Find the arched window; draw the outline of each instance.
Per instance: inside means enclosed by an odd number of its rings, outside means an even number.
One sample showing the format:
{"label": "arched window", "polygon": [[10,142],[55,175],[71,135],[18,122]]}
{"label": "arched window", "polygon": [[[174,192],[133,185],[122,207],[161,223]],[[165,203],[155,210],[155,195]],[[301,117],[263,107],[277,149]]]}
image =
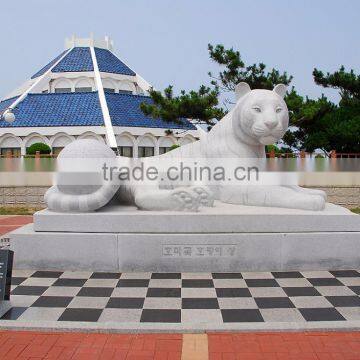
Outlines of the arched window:
{"label": "arched window", "polygon": [[89,81],[91,80],[85,79],[79,79],[75,85],[75,92],[91,92],[93,88],[92,84],[93,83]]}
{"label": "arched window", "polygon": [[9,136],[2,141],[0,143],[0,152],[1,156],[6,157],[4,156],[15,157],[20,157],[21,155],[21,149],[20,140],[13,136]]}
{"label": "arched window", "polygon": [[71,142],[72,142],[72,139],[67,136],[63,135],[61,135],[55,138],[55,139],[52,143],[52,154],[56,156],[58,155],[65,146]]}
{"label": "arched window", "polygon": [[96,140],[102,142],[104,142],[100,135],[98,135],[92,132],[87,132],[82,134],[77,138],[80,139],[87,139]]}
{"label": "arched window", "polygon": [[140,138],[138,148],[138,156],[139,158],[144,157],[154,156],[155,150],[155,146],[154,142],[150,136],[145,136]]}
{"label": "arched window", "polygon": [[172,138],[168,137],[162,137],[164,138],[160,138],[159,143],[159,153],[160,155],[165,153],[171,150],[171,148],[175,143]]}
{"label": "arched window", "polygon": [[69,80],[62,78],[63,79],[59,79],[54,82],[54,92],[57,93],[70,93],[72,90],[72,84]]}
{"label": "arched window", "polygon": [[126,81],[121,81],[118,83],[119,93],[122,94],[133,94],[134,88],[133,84]]}
{"label": "arched window", "polygon": [[28,142],[27,140],[25,145],[26,147],[27,148],[36,143],[46,143],[46,139],[45,139],[42,137],[38,135],[36,135],[29,138]]}
{"label": "arched window", "polygon": [[119,152],[121,156],[129,157],[133,157],[133,143],[132,139],[129,136],[123,135],[116,137]]}
{"label": "arched window", "polygon": [[104,90],[104,92],[109,93],[115,93],[115,90],[116,86],[114,82],[112,80],[108,79],[102,79],[102,83]]}

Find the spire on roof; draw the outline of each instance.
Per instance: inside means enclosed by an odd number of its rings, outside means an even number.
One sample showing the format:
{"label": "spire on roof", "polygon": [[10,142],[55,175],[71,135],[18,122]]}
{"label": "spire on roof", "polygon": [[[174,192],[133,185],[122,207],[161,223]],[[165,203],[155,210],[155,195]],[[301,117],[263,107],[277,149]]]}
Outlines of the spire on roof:
{"label": "spire on roof", "polygon": [[104,40],[94,39],[93,33],[91,33],[89,38],[79,38],[75,36],[77,35],[72,35],[72,37],[65,40],[65,49],[68,49],[74,47],[94,47],[108,50],[113,51],[113,41],[108,37],[110,36],[105,36]]}

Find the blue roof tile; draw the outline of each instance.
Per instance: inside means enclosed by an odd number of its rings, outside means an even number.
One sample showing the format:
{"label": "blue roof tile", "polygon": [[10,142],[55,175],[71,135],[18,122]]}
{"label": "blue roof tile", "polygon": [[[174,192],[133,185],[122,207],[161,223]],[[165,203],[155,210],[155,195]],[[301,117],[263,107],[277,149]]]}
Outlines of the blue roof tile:
{"label": "blue roof tile", "polygon": [[0,103],[0,115],[2,115],[2,113],[19,97],[12,97],[14,98],[10,98],[5,100],[1,102]]}
{"label": "blue roof tile", "polygon": [[120,60],[112,53],[108,50],[99,48],[95,48],[95,52],[96,58],[98,63],[99,71],[109,73],[121,74],[133,76],[137,74],[133,71]]}
{"label": "blue roof tile", "polygon": [[68,50],[66,50],[64,51],[54,59],[45,66],[31,77],[31,79],[37,78],[38,77],[42,75],[56,63]]}
{"label": "blue roof tile", "polygon": [[[89,47],[74,47],[52,70],[52,72],[78,72],[93,71],[93,66],[90,49]],[[95,54],[98,62],[99,70],[102,72],[120,74],[134,76],[137,74],[133,71],[112,53],[108,50],[99,48],[95,48]],[[42,75],[58,61],[68,50],[66,50],[54,59],[39,71],[31,77],[33,79]]]}
{"label": "blue roof tile", "polygon": [[118,94],[106,93],[106,98],[111,119],[114,126],[143,127],[161,128],[170,129],[186,129],[191,130],[197,128],[185,119],[182,124],[170,123],[160,119],[155,119],[146,115],[141,111],[140,106],[141,102],[151,103],[152,101],[150,97],[137,95],[125,94]]}
{"label": "blue roof tile", "polygon": [[71,50],[60,63],[55,66],[52,70],[52,72],[78,72],[93,71],[93,65],[90,51],[90,47],[76,47]]}
{"label": "blue roof tile", "polygon": [[[48,94],[30,94],[13,110],[16,118],[14,122],[10,124],[0,120],[0,127],[4,128],[21,127],[37,127],[60,126],[100,126],[104,124],[97,92],[91,93],[76,93],[58,94],[54,93]],[[3,106],[3,102],[1,102],[0,107]]]}
{"label": "blue roof tile", "polygon": [[[0,120],[0,128],[25,127],[75,126],[103,126],[104,123],[97,91],[87,93],[61,93],[39,94],[30,94],[13,110],[17,120],[10,124]],[[140,108],[141,102],[152,102],[151,98],[145,96],[126,94],[116,94],[106,93],[106,98],[113,126],[141,127],[175,129],[197,129],[189,121],[184,120],[183,124],[170,123],[144,115]],[[16,99],[14,98],[0,102],[0,111],[5,110]]]}

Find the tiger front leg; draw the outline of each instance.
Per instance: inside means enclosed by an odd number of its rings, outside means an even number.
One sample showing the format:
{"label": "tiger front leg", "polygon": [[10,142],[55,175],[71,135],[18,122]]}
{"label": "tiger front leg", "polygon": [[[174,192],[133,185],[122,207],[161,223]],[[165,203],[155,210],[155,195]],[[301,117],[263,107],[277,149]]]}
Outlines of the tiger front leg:
{"label": "tiger front leg", "polygon": [[226,203],[239,204],[253,206],[275,207],[308,210],[319,211],[325,209],[325,200],[322,196],[314,194],[309,194],[297,191],[288,187],[282,186],[225,186],[221,188],[219,200]]}
{"label": "tiger front leg", "polygon": [[197,185],[199,186],[191,186],[190,189],[195,193],[196,193],[199,199],[200,206],[209,207],[213,207],[215,198],[214,194],[208,187]]}
{"label": "tiger front leg", "polygon": [[189,188],[178,188],[171,190],[161,190],[155,187],[150,189],[140,186],[135,192],[134,201],[136,206],[141,210],[164,211],[198,211],[200,204],[200,199],[198,195]]}

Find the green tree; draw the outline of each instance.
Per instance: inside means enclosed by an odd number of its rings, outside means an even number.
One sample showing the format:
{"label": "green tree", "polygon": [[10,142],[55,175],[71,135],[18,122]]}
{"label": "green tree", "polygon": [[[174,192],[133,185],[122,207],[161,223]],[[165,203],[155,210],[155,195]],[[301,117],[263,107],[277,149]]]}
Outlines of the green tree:
{"label": "green tree", "polygon": [[267,72],[266,65],[263,63],[248,65],[246,65],[242,59],[239,51],[235,51],[233,48],[227,49],[221,44],[214,45],[208,43],[208,48],[210,59],[225,69],[221,70],[217,76],[210,72],[208,73],[212,80],[212,85],[216,86],[223,91],[228,92],[232,92],[235,90],[235,86],[240,82],[245,82],[249,84],[250,88],[255,89],[267,89],[272,90],[274,86],[280,83],[287,85],[289,85],[294,77],[288,75],[286,72],[280,73],[280,71],[274,68]]}
{"label": "green tree", "polygon": [[188,118],[196,120],[200,123],[205,123],[210,125],[214,125],[214,119],[220,119],[225,115],[225,111],[219,106],[219,91],[217,87],[213,89],[203,86],[200,87],[198,91],[193,90],[187,93],[183,90],[178,97],[173,95],[173,86],[169,86],[162,92],[151,89],[149,90],[149,94],[152,99],[152,103],[142,103],[140,107],[144,114],[152,117],[156,119],[160,118],[166,121],[171,122],[181,123],[183,119]]}
{"label": "green tree", "polygon": [[338,152],[360,152],[360,76],[356,75],[354,71],[346,72],[342,65],[339,70],[325,75],[321,70],[314,69],[313,74],[315,83],[325,88],[333,88],[338,90],[340,95],[341,99],[338,105],[333,104],[324,96],[315,100],[301,97],[293,90],[287,95],[287,102],[290,112],[290,124],[296,127],[287,132],[284,137],[284,141],[288,146],[306,150],[310,152],[316,149],[322,149],[325,153],[329,153],[332,149]]}
{"label": "green tree", "polygon": [[51,153],[51,149],[47,144],[43,143],[35,143],[26,149],[27,156],[28,155],[35,155],[38,150],[40,153],[41,154],[49,154]]}
{"label": "green tree", "polygon": [[355,74],[354,70],[346,71],[344,66],[341,66],[339,70],[332,73],[327,73],[326,75],[321,71],[315,68],[313,72],[313,75],[315,83],[324,87],[325,88],[333,88],[339,90],[341,98],[340,106],[352,104],[360,102],[360,75]]}
{"label": "green tree", "polygon": [[[289,151],[296,149],[310,151],[320,148],[327,153],[334,149],[340,152],[360,152],[360,77],[352,70],[348,71],[342,66],[337,72],[324,74],[321,70],[314,68],[313,75],[315,83],[325,88],[333,88],[338,90],[341,97],[340,105],[335,105],[324,96],[316,99],[300,96],[293,87],[287,92],[285,99],[289,110],[290,120],[290,128],[283,138],[282,145]],[[150,96],[153,102],[152,104],[146,103],[141,104],[141,108],[144,113],[156,119],[161,118],[167,121],[181,122],[185,118],[193,119],[206,124],[210,127],[225,115],[228,110],[220,105],[220,97],[229,92],[233,92],[238,82],[247,82],[252,89],[271,89],[278,83],[289,85],[292,80],[292,76],[273,68],[268,70],[265,64],[261,62],[250,65],[246,64],[242,58],[240,52],[220,44],[215,45],[208,44],[209,58],[220,66],[220,72],[216,75],[209,72],[212,87],[201,86],[197,91],[193,90],[188,92],[181,91],[179,96],[174,95],[172,86],[168,86],[163,92],[150,89]],[[226,99],[224,105],[232,102]]]}
{"label": "green tree", "polygon": [[173,86],[168,86],[163,92],[150,89],[149,94],[152,99],[152,103],[142,103],[140,107],[144,114],[152,117],[156,119],[161,118],[166,121],[181,122],[181,119],[189,118],[208,125],[212,126],[226,114],[228,111],[219,105],[220,102],[219,97],[221,93],[233,91],[236,84],[242,81],[247,82],[251,88],[255,88],[272,89],[276,84],[281,83],[288,85],[292,79],[286,72],[282,73],[275,69],[268,71],[263,63],[250,65],[246,65],[241,58],[240,53],[232,48],[228,49],[219,44],[215,46],[208,44],[209,57],[223,68],[216,77],[210,72],[212,88],[201,85],[198,91],[193,90],[188,92],[181,91],[179,96],[175,96],[173,92]]}

